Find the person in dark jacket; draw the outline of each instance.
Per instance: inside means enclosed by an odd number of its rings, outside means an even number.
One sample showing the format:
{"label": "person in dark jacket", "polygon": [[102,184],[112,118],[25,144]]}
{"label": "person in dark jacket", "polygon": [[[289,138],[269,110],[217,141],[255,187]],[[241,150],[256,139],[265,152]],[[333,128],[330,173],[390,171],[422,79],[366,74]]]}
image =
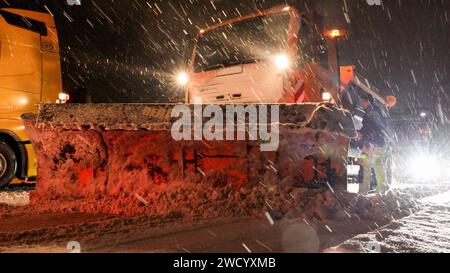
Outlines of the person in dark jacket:
{"label": "person in dark jacket", "polygon": [[371,189],[371,184],[375,179],[376,189],[379,192],[384,192],[387,190],[385,161],[386,147],[386,139],[388,130],[385,116],[383,114],[380,108],[377,107],[372,97],[365,93],[364,95],[360,96],[359,106],[359,110],[364,112],[363,118],[362,127],[358,133],[359,147],[362,151],[363,155],[363,182],[360,187],[360,194],[367,194]]}

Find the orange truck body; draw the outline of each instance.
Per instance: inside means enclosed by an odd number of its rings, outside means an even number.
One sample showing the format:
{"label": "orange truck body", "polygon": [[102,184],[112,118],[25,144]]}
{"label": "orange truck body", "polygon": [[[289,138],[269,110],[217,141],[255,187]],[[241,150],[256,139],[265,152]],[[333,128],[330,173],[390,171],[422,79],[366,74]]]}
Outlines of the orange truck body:
{"label": "orange truck body", "polygon": [[24,10],[7,8],[0,10],[0,142],[5,143],[14,151],[17,168],[15,177],[20,180],[27,180],[36,177],[36,159],[33,148],[26,133],[23,123],[20,117],[23,113],[32,112],[37,112],[37,104],[42,103],[56,103],[62,90],[62,82],[60,60],[59,44],[56,27],[53,17],[49,14]]}

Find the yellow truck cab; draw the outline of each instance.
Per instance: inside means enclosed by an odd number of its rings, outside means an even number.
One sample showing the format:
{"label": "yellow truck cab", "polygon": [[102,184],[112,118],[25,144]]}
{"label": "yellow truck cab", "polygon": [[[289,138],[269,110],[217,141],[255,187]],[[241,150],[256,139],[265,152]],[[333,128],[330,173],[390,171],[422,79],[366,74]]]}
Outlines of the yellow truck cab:
{"label": "yellow truck cab", "polygon": [[0,10],[0,188],[4,187],[16,178],[20,180],[32,180],[37,176],[36,165],[36,160],[32,146],[27,136],[22,122],[20,118],[23,113],[30,112],[37,112],[37,104],[42,103],[54,103],[61,99],[64,103],[69,97],[62,92],[62,83],[58,36],[54,20],[50,14],[25,10],[5,8]]}

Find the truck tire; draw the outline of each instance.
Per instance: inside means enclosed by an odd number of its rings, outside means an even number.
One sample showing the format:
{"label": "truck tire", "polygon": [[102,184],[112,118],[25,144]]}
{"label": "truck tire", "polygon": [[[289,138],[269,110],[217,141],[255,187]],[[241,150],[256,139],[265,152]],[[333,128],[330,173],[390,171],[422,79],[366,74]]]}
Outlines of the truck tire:
{"label": "truck tire", "polygon": [[15,176],[17,165],[16,157],[14,152],[9,146],[5,144],[0,142],[0,189],[1,189],[7,186],[12,180]]}

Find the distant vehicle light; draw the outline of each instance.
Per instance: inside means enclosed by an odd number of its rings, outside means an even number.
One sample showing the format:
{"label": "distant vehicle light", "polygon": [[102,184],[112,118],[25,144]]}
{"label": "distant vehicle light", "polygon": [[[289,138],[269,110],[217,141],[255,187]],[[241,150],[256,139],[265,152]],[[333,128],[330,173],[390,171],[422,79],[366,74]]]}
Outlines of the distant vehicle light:
{"label": "distant vehicle light", "polygon": [[438,179],[441,175],[441,167],[439,163],[440,161],[436,158],[432,156],[428,155],[417,155],[411,159],[409,163],[409,173],[413,178],[418,179],[425,181],[433,181]]}
{"label": "distant vehicle light", "polygon": [[287,6],[283,8],[283,11],[290,11],[291,9],[291,7],[289,6]]}
{"label": "distant vehicle light", "polygon": [[421,112],[420,115],[420,117],[424,118],[427,117],[427,113],[423,112]]}
{"label": "distant vehicle light", "polygon": [[189,82],[189,77],[187,73],[183,72],[182,72],[178,74],[176,78],[177,82],[180,86],[186,86]]}
{"label": "distant vehicle light", "polygon": [[330,101],[332,100],[332,96],[330,92],[323,92],[322,95],[322,100],[325,101]]}
{"label": "distant vehicle light", "polygon": [[275,57],[275,61],[276,67],[280,70],[286,70],[290,65],[290,61],[288,56],[284,54],[280,54]]}

